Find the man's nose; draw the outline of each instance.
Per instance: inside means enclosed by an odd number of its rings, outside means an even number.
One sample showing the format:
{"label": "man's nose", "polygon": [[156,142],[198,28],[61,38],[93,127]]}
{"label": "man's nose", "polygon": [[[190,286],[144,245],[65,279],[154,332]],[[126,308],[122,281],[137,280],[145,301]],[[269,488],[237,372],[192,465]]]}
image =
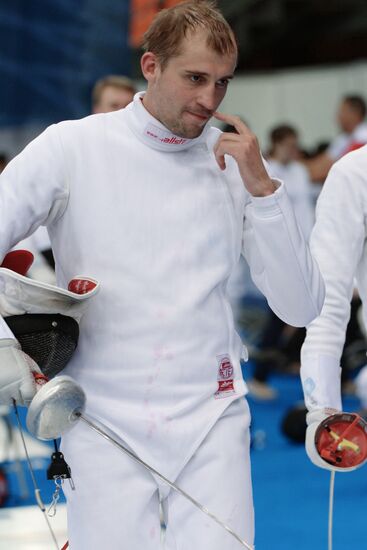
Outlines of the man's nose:
{"label": "man's nose", "polygon": [[215,85],[208,85],[201,89],[198,99],[198,102],[201,106],[203,108],[210,112],[216,111],[218,101],[216,91]]}

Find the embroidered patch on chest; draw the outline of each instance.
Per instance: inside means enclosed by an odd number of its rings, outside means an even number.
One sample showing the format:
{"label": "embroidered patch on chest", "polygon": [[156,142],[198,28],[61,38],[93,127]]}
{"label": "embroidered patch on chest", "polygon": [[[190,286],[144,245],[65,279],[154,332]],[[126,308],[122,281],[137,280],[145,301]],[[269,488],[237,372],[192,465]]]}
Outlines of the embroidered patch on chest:
{"label": "embroidered patch on chest", "polygon": [[226,397],[232,395],[236,393],[234,387],[234,369],[230,359],[228,355],[217,355],[218,367],[218,374],[217,376],[218,386],[217,390],[214,395],[215,399]]}

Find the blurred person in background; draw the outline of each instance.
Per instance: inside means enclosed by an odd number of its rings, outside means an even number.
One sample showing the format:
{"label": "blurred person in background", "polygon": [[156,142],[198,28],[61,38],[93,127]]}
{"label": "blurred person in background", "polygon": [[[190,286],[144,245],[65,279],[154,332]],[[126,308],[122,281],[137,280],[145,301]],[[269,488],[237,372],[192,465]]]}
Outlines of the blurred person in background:
{"label": "blurred person in background", "polygon": [[366,103],[363,97],[358,95],[347,95],[342,99],[337,112],[337,123],[341,132],[330,144],[326,151],[312,159],[305,161],[305,165],[309,171],[311,180],[318,183],[324,181],[333,163],[347,153],[362,146],[367,143],[367,123],[365,122],[366,114]]}
{"label": "blurred person in background", "polygon": [[[212,3],[204,1],[185,2],[159,12],[145,35],[141,65],[148,91],[136,94],[132,103],[118,111],[52,125],[10,163],[0,183],[0,257],[5,255],[12,243],[41,223],[48,225],[57,262],[58,284],[64,288],[76,273],[88,273],[101,282],[101,291],[82,318],[78,349],[65,370],[86,392],[88,412],[111,429],[146,462],[177,483],[225,521],[252,546],[254,527],[249,448],[250,413],[239,359],[245,352],[234,326],[232,313],[225,292],[226,283],[242,252],[247,258],[253,279],[276,312],[288,323],[303,327],[320,313],[323,301],[324,285],[297,223],[283,183],[268,176],[256,138],[237,117],[217,113],[237,64],[237,45],[232,29]],[[71,468],[76,490],[65,485],[71,550],[119,549],[126,543],[130,550],[156,550],[161,544],[160,503],[164,513],[166,549],[237,550],[239,544],[217,525],[208,523],[197,509],[80,422],[62,438],[63,451]],[[7,382],[0,389],[0,399],[12,399],[33,377],[4,321],[0,317],[0,374]],[[224,134],[208,124],[211,116],[234,125],[238,133]],[[21,375],[13,362],[22,361]]]}
{"label": "blurred person in background", "polygon": [[96,82],[92,91],[92,113],[106,113],[116,111],[125,108],[128,104],[132,102],[134,96],[137,91],[135,85],[132,80],[127,77],[120,75],[107,75]]}
{"label": "blurred person in background", "polygon": [[[279,125],[271,130],[269,135],[270,149],[267,159],[269,173],[283,181],[286,187],[296,215],[297,221],[306,240],[308,240],[314,223],[314,210],[312,192],[312,187],[307,170],[299,160],[300,150],[297,131],[294,127],[287,125]],[[250,394],[258,399],[267,400],[274,399],[278,394],[268,383],[269,375],[277,368],[291,368],[292,372],[299,366],[300,351],[305,335],[304,329],[297,329],[288,326],[268,307],[268,318],[253,354],[254,371],[252,379],[248,383]]]}
{"label": "blurred person in background", "polygon": [[273,176],[282,180],[285,184],[296,215],[297,220],[305,238],[308,241],[314,222],[314,210],[312,198],[312,184],[307,170],[299,160],[300,156],[300,149],[297,130],[293,127],[288,125],[279,125],[271,130],[269,137],[270,143],[270,148],[269,153],[266,158],[269,167],[269,171]]}

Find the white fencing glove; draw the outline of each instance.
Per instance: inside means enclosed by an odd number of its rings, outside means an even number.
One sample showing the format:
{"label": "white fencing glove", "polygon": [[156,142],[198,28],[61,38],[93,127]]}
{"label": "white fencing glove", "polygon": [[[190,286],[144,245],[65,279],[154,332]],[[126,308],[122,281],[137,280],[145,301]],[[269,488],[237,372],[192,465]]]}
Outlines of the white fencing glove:
{"label": "white fencing glove", "polygon": [[[347,472],[352,471],[364,464],[367,457],[367,424],[356,414],[346,413],[333,409],[324,408],[313,410],[307,414],[306,420],[308,426],[306,432],[306,440],[305,444],[307,454],[311,461],[317,466],[330,471],[343,472]],[[332,463],[326,460],[321,456],[317,446],[316,438],[319,428],[324,430],[329,440],[328,447],[337,447],[336,443],[338,442],[338,454],[343,465],[337,466],[337,462]],[[321,424],[327,419],[331,419],[330,426],[321,428]],[[335,421],[335,426],[343,426],[342,430],[333,429],[333,421]],[[349,453],[349,457],[345,459],[345,453]],[[346,431],[345,437],[339,433],[343,434]],[[334,419],[332,416],[339,415]]]}
{"label": "white fencing glove", "polygon": [[19,342],[13,338],[0,339],[0,404],[7,405],[11,405],[13,399],[20,405],[26,406],[30,403],[36,392],[37,387],[35,375],[43,376],[37,364],[26,354],[22,351]]}

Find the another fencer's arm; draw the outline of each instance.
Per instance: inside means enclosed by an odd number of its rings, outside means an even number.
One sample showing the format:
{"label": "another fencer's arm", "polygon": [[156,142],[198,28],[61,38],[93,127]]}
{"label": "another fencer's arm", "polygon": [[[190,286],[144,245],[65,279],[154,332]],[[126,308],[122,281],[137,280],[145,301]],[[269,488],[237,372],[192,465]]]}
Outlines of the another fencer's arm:
{"label": "another fencer's arm", "polygon": [[332,167],[317,204],[316,224],[311,237],[311,250],[319,263],[326,287],[326,296],[321,315],[307,327],[307,335],[301,351],[301,377],[307,411],[306,451],[311,461],[317,466],[328,469],[338,469],[323,460],[315,448],[315,434],[321,422],[331,414],[342,410],[341,391],[341,375],[340,360],[344,344],[347,325],[350,315],[350,303],[353,291],[355,273],[362,254],[365,237],[365,226],[361,188],[365,185],[365,175],[352,164],[347,156]]}
{"label": "another fencer's arm", "polygon": [[298,225],[284,185],[278,182],[278,187],[274,193],[266,197],[250,197],[245,209],[245,214],[243,238],[243,253],[250,267],[252,279],[267,299],[269,305],[276,315],[288,324],[299,327],[307,325],[320,314],[324,298],[324,284],[317,264],[312,256]]}
{"label": "another fencer's arm", "polygon": [[350,315],[350,304],[353,292],[356,270],[362,254],[365,237],[365,224],[361,189],[366,182],[362,180],[363,176],[356,171],[348,156],[333,165],[317,203],[316,222],[310,241],[311,250],[318,263],[325,282],[326,290],[325,302],[320,316],[307,327],[307,335],[301,351],[301,375],[307,408],[311,411],[327,407],[341,410],[340,370],[340,360],[345,340],[346,329]]}

